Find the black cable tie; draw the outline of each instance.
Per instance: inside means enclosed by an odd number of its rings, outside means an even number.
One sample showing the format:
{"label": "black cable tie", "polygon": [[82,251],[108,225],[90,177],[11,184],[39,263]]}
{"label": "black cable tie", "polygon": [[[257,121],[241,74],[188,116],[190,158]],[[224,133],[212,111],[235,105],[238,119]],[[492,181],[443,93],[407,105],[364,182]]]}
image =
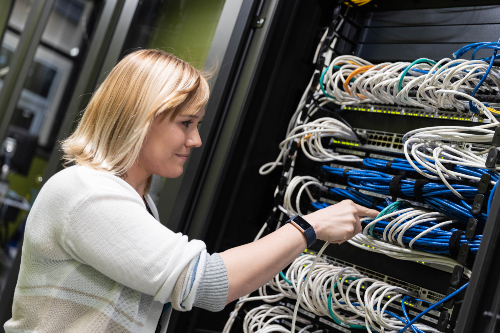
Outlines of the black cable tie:
{"label": "black cable tie", "polygon": [[390,169],[393,163],[393,161],[391,160],[387,162],[386,165],[386,169]]}
{"label": "black cable tie", "polygon": [[465,237],[468,239],[470,239],[474,238],[475,235],[478,222],[478,220],[474,218],[470,218],[467,225],[465,233]]}
{"label": "black cable tie", "polygon": [[371,208],[373,209],[377,209],[376,208],[381,201],[380,199],[376,198],[374,198],[374,200],[372,202]]}
{"label": "black cable tie", "polygon": [[480,214],[481,212],[484,201],[485,196],[482,194],[477,194],[474,199],[474,201],[472,205],[471,212],[473,214]]}
{"label": "black cable tie", "polygon": [[485,194],[488,190],[490,183],[491,179],[491,175],[489,174],[483,174],[480,179],[478,186],[478,193],[483,194]]}
{"label": "black cable tie", "polygon": [[462,279],[464,271],[464,267],[460,265],[456,265],[453,270],[452,275],[450,281],[450,285],[455,288],[458,288]]}
{"label": "black cable tie", "polygon": [[488,153],[486,160],[485,165],[487,168],[495,168],[496,163],[497,163],[499,158],[498,149],[494,148],[491,148]]}
{"label": "black cable tie", "polygon": [[389,192],[392,197],[392,200],[395,201],[399,198],[402,197],[401,188],[401,181],[403,177],[404,176],[398,175],[400,176],[394,176],[391,181],[389,187]]}
{"label": "black cable tie", "polygon": [[449,251],[452,258],[457,258],[460,250],[461,243],[460,243],[463,232],[462,230],[457,230],[452,233],[452,234],[449,241]]}
{"label": "black cable tie", "polygon": [[500,146],[500,127],[496,127],[492,140],[492,145],[496,147]]}
{"label": "black cable tie", "polygon": [[347,173],[352,169],[345,168],[347,169],[344,169],[343,173],[343,177],[346,178],[347,178]]}
{"label": "black cable tie", "polygon": [[462,265],[466,265],[467,264],[469,260],[470,246],[468,243],[461,244],[457,258],[457,262]]}
{"label": "black cable tie", "polygon": [[480,183],[479,181],[471,179],[465,179],[463,180],[465,184],[470,186],[473,187],[479,187]]}
{"label": "black cable tie", "polygon": [[415,182],[413,190],[413,194],[417,202],[422,202],[424,201],[423,196],[423,188],[428,182],[428,181],[423,179],[419,179],[415,181]]}
{"label": "black cable tie", "polygon": [[[443,304],[444,308],[449,309],[451,309],[453,306],[455,300],[456,299],[452,298]],[[458,289],[451,287],[449,287],[447,291],[447,295],[448,297],[450,295]]]}
{"label": "black cable tie", "polygon": [[454,164],[452,163],[441,163],[441,165],[445,168],[449,170],[453,170]]}
{"label": "black cable tie", "polygon": [[444,332],[447,329],[450,318],[450,314],[449,312],[445,310],[446,311],[441,311],[440,314],[437,324],[436,329],[440,331],[440,332]]}

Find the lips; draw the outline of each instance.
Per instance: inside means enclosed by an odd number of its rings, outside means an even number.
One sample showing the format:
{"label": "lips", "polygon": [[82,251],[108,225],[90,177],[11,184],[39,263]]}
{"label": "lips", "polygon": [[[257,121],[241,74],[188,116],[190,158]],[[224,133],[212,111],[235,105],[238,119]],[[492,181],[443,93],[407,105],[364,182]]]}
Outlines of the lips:
{"label": "lips", "polygon": [[185,161],[186,161],[189,155],[190,154],[176,154],[176,156],[177,156],[184,160]]}

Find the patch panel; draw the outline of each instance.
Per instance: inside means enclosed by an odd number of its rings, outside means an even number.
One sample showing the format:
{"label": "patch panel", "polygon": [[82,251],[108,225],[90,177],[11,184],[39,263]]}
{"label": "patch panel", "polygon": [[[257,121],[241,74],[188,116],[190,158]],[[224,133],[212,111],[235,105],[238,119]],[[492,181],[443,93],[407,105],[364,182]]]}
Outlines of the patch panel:
{"label": "patch panel", "polygon": [[[357,147],[365,149],[383,151],[402,154],[403,152],[403,141],[402,143],[403,136],[402,134],[364,129],[355,129],[356,133],[362,137],[366,139],[366,143],[362,145],[359,141],[340,139],[336,138],[332,138],[330,143],[332,144],[346,146],[351,147],[349,148]],[[357,154],[354,152],[349,152],[352,154]],[[356,155],[360,155],[359,153]]]}
{"label": "patch panel", "polygon": [[[343,148],[334,148],[338,152],[366,157],[366,152],[360,150],[384,151],[389,153],[404,154],[403,138],[403,134],[356,128],[355,130],[358,135],[366,139],[366,143],[363,144],[358,141],[335,138],[331,139],[330,144],[335,145],[339,145],[350,148],[347,149]],[[488,145],[473,143],[457,142],[457,146],[475,153],[480,153],[479,156],[485,157],[492,146]],[[371,153],[370,157],[390,160],[395,157]]]}
{"label": "patch panel", "polygon": [[404,116],[428,118],[447,120],[451,120],[467,122],[476,122],[489,123],[490,119],[485,119],[468,113],[464,113],[457,111],[447,111],[439,110],[404,107],[370,104],[357,104],[353,105],[344,105],[340,108],[343,110],[363,112],[377,113]]}

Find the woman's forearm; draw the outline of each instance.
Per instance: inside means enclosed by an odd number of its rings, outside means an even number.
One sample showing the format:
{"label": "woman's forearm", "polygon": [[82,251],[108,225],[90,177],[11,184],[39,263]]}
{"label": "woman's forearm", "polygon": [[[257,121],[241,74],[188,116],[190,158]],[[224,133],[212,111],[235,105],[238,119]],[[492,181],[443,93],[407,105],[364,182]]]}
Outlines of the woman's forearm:
{"label": "woman's forearm", "polygon": [[[286,224],[278,230],[255,242],[240,246],[220,253],[227,270],[229,283],[228,303],[257,289],[269,281],[296,258],[306,248],[307,242],[304,233],[291,224]],[[340,203],[318,211],[303,217],[315,230],[317,238],[329,242],[341,243],[351,238],[361,231],[360,216],[376,216],[378,212],[355,204],[348,199]]]}
{"label": "woman's forearm", "polygon": [[259,288],[270,280],[296,258],[297,258],[306,247],[307,243],[304,234],[291,224],[287,224],[278,230],[252,243],[246,244],[220,253],[228,272],[229,286],[228,303]]}

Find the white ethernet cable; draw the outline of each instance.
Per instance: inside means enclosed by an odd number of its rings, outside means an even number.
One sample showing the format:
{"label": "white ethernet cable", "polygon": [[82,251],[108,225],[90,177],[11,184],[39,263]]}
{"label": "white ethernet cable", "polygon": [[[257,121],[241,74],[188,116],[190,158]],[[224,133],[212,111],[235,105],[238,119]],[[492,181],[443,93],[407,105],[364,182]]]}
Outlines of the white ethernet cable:
{"label": "white ethernet cable", "polygon": [[[311,323],[305,319],[297,316],[299,304],[307,311],[319,316],[335,317],[335,321],[344,326],[359,325],[365,327],[368,332],[377,332],[396,333],[405,325],[384,312],[392,302],[399,304],[403,296],[408,295],[412,296],[412,292],[365,276],[352,267],[336,266],[320,256],[329,243],[325,244],[317,255],[304,254],[295,259],[284,275],[285,279],[281,278],[279,274],[264,286],[259,289],[259,296],[242,298],[238,303],[239,308],[244,303],[250,301],[261,300],[267,303],[275,303],[285,298],[298,299],[293,313],[287,307],[264,304],[249,311],[244,320],[244,332],[253,332],[257,333],[278,332],[295,333],[295,326],[296,320],[306,326]],[[279,319],[292,319],[292,326],[290,330],[274,322]],[[437,330],[422,324],[414,325],[425,332],[438,332]],[[267,288],[274,290],[277,294],[267,295]],[[338,310],[348,311],[353,315],[347,316]],[[330,306],[331,314],[328,307],[329,295],[331,300]],[[466,271],[466,275],[470,277],[470,271]],[[222,332],[229,332],[230,327]],[[305,331],[308,326],[300,330]]]}
{"label": "white ethernet cable", "polygon": [[[265,304],[255,308],[249,311],[244,318],[243,329],[244,333],[259,333],[278,332],[289,333],[290,331],[281,325],[277,324],[276,322],[281,320],[292,320],[293,315],[293,311],[284,306],[273,306]],[[306,326],[301,331],[303,332],[313,327],[310,321],[299,317],[297,320]]]}
{"label": "white ethernet cable", "polygon": [[[321,143],[321,139],[327,137],[333,137],[342,138],[348,140],[357,140],[357,137],[353,130],[342,122],[336,119],[328,117],[321,118],[308,122],[309,118],[313,115],[323,106],[330,102],[324,99],[319,99],[319,105],[311,104],[308,110],[308,116],[302,125],[297,122],[302,111],[301,105],[306,105],[301,102],[298,109],[290,121],[285,139],[278,145],[281,150],[279,155],[275,162],[270,162],[263,165],[259,170],[260,174],[264,175],[268,174],[278,166],[283,164],[282,160],[285,160],[292,144],[296,144],[309,159],[319,162],[326,162],[335,160],[348,162],[359,161],[363,160],[357,156],[351,155],[343,155],[336,153],[329,149],[325,149]],[[308,94],[304,94],[304,98]]]}
{"label": "white ethernet cable", "polygon": [[[336,57],[324,71],[321,84],[323,88],[319,87],[317,91],[320,92],[332,102],[341,105],[346,105],[362,103],[375,103],[405,105],[416,107],[438,109],[457,109],[461,111],[469,111],[469,104],[467,100],[457,100],[456,95],[471,100],[479,107],[482,114],[492,120],[491,114],[484,110],[488,110],[484,104],[466,93],[471,93],[489,67],[489,64],[481,60],[443,59],[437,62],[423,58],[417,60],[412,64],[408,62],[383,63],[375,65],[359,57],[348,55]],[[500,84],[500,70],[492,67],[487,78],[478,91],[498,93]],[[410,96],[410,91],[415,92],[415,96]],[[405,71],[409,66],[413,66],[409,70]],[[488,85],[493,82],[493,86]]]}
{"label": "white ethernet cable", "polygon": [[[491,142],[495,131],[489,128],[500,126],[496,120],[492,123],[473,127],[453,126],[441,126],[422,128],[409,132],[403,137],[404,145],[404,152],[407,160],[418,173],[427,178],[435,180],[440,180],[459,198],[463,198],[448,182],[449,179],[461,180],[467,179],[479,181],[480,177],[474,176],[450,170],[445,166],[448,164],[458,165],[475,168],[485,168],[486,157],[488,150],[481,150],[475,151],[472,149],[474,143],[488,146]],[[418,164],[431,173],[423,172],[417,165]],[[500,165],[495,168],[500,171]],[[490,183],[495,184],[494,180]]]}
{"label": "white ethernet cable", "polygon": [[[424,262],[430,264],[436,264],[452,268],[459,264],[457,261],[448,257],[412,249],[414,242],[432,230],[454,222],[443,214],[438,212],[430,212],[415,208],[407,208],[383,216],[373,220],[370,218],[361,219],[362,222],[366,221],[370,221],[363,231],[352,238],[348,242],[352,245],[362,249],[387,255],[396,259],[417,262]],[[433,221],[437,222],[442,221],[433,227],[426,230],[412,239],[408,247],[402,242],[402,238],[405,232],[411,227],[429,221]],[[385,228],[382,241],[367,234],[370,227],[382,220],[387,220],[393,218],[391,222]],[[469,278],[472,272],[469,269],[465,268],[464,273]],[[394,237],[399,233],[398,238]],[[395,215],[400,215],[394,219]]]}
{"label": "white ethernet cable", "polygon": [[[312,195],[308,188],[308,187],[313,185],[321,188],[326,189],[324,185],[320,183],[318,179],[310,176],[295,176],[289,183],[286,189],[284,196],[284,201],[283,206],[286,210],[289,216],[298,215],[304,215],[300,209],[300,200],[303,192],[305,191],[313,203],[317,201]],[[298,186],[300,187],[296,196],[295,207],[293,206],[292,201],[292,195]]]}
{"label": "white ethernet cable", "polygon": [[[318,255],[302,255],[291,264],[285,275],[287,282],[278,275],[266,285],[276,291],[283,297],[295,299],[299,296],[294,313],[294,318],[296,317],[299,304],[306,310],[319,316],[331,316],[328,306],[329,294],[332,302],[330,305],[333,316],[343,325],[356,325],[365,326],[369,332],[397,332],[405,325],[384,312],[391,303],[401,299],[405,295],[412,295],[409,291],[365,276],[352,267],[346,267],[336,266],[322,258],[321,259],[321,249]],[[425,325],[418,324],[417,327],[425,332],[439,332],[434,329]],[[351,312],[353,316],[346,316],[339,312],[340,309]],[[260,289],[261,296],[266,296],[266,287]],[[295,319],[292,323],[291,333],[295,333]],[[326,248],[327,242],[322,250]]]}

